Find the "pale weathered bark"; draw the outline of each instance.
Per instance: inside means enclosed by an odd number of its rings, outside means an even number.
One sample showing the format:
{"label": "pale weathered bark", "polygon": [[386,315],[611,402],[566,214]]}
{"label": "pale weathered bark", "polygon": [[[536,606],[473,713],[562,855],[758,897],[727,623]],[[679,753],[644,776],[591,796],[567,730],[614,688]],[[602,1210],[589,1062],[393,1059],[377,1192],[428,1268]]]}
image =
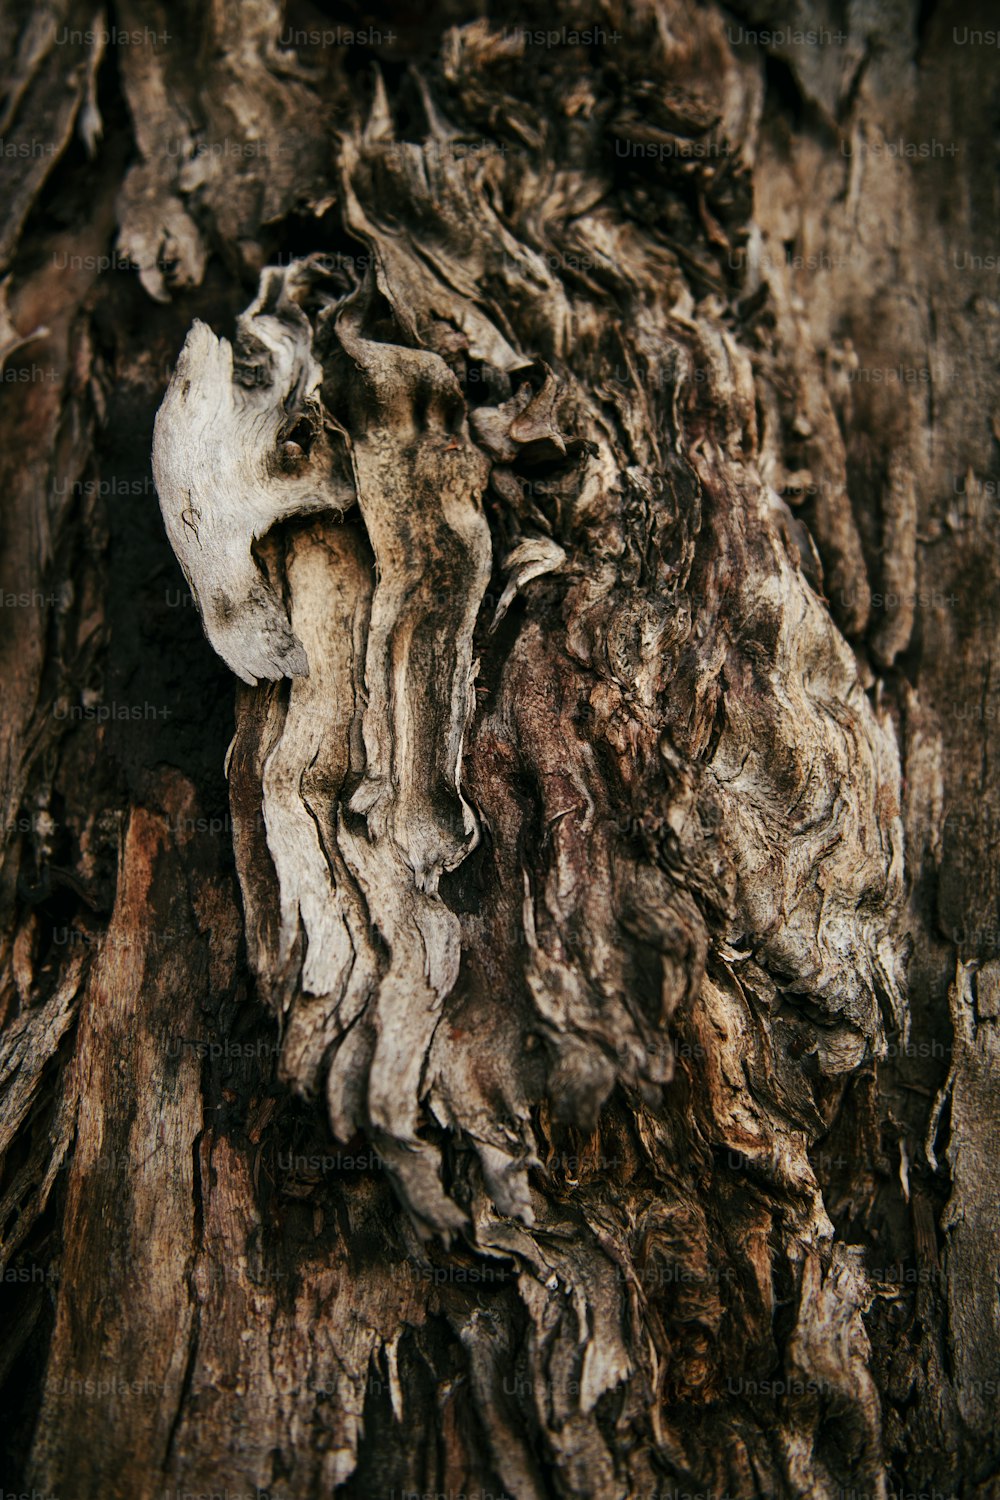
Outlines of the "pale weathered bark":
{"label": "pale weathered bark", "polygon": [[996,713],[998,352],[995,69],[986,15],[923,7],[738,13],[673,1],[584,14],[299,19],[265,0],[188,13],[132,2],[98,18],[56,0],[5,14],[3,326],[4,853],[0,939],[0,1228],[5,1300],[3,1481],[59,1496],[460,1494],[529,1497],[993,1495],[1000,1492],[1000,1383]]}

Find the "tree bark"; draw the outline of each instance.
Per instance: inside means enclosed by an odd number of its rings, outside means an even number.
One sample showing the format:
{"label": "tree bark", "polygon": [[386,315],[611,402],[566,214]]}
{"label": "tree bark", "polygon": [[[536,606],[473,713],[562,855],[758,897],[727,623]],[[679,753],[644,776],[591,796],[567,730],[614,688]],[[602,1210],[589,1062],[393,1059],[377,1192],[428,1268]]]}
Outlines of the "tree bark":
{"label": "tree bark", "polygon": [[997,687],[991,661],[1000,615],[995,29],[986,7],[699,5],[679,0],[547,13],[283,10],[269,0],[177,10],[138,0],[95,14],[71,0],[5,8],[0,343],[3,865],[0,869],[0,1229],[4,1491],[76,1497],[400,1495],[628,1500],[1000,1495],[1000,1228]]}

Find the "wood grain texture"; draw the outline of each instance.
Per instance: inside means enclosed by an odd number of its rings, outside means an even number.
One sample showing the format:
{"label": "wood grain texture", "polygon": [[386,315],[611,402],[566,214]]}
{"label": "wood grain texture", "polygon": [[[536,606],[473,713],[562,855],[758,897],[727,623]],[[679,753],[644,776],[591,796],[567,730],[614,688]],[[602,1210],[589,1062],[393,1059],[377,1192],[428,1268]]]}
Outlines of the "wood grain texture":
{"label": "wood grain texture", "polygon": [[[0,1017],[0,1244],[11,1335],[3,1359],[3,1482],[71,1497],[206,1493],[614,1497],[992,1496],[997,1482],[996,903],[996,363],[994,62],[942,8],[733,12],[672,1],[601,14],[376,16],[309,46],[310,22],[268,3],[177,13],[137,0],[113,10],[139,41],[72,44],[10,10],[9,138],[46,128],[53,161],[12,178],[1,425],[11,509],[0,549],[3,588],[32,599],[7,613]],[[46,338],[56,377],[6,381],[36,359]],[[779,30],[809,25],[822,39],[798,46]]]}

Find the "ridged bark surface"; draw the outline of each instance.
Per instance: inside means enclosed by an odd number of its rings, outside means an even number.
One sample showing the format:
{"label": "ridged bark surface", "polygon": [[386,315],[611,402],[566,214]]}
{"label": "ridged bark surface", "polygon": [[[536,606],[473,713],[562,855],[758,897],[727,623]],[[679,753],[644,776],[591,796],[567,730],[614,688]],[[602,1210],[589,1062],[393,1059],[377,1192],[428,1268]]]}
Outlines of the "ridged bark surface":
{"label": "ridged bark surface", "polygon": [[589,13],[301,16],[261,1],[197,11],[124,3],[97,20],[66,2],[5,14],[2,473],[4,907],[0,939],[0,1249],[4,1271],[2,1479],[65,1499],[166,1494],[568,1496],[616,1499],[1000,1494],[997,848],[997,500],[996,61],[986,16],[898,6],[840,16],[661,3]]}

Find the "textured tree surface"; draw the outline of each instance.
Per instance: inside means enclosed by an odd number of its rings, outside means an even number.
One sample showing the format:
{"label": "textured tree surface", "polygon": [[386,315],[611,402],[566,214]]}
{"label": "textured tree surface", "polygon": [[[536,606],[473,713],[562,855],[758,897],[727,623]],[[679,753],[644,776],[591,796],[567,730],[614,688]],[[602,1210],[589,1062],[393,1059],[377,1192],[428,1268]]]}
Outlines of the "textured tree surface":
{"label": "textured tree surface", "polygon": [[1000,769],[996,755],[1000,452],[996,23],[986,7],[698,5],[670,0],[590,11],[325,12],[255,0],[196,6],[45,4],[2,8],[0,387],[3,864],[0,876],[0,1256],[2,1295],[0,1490],[88,1500],[193,1495],[655,1500],[1000,1496]]}

